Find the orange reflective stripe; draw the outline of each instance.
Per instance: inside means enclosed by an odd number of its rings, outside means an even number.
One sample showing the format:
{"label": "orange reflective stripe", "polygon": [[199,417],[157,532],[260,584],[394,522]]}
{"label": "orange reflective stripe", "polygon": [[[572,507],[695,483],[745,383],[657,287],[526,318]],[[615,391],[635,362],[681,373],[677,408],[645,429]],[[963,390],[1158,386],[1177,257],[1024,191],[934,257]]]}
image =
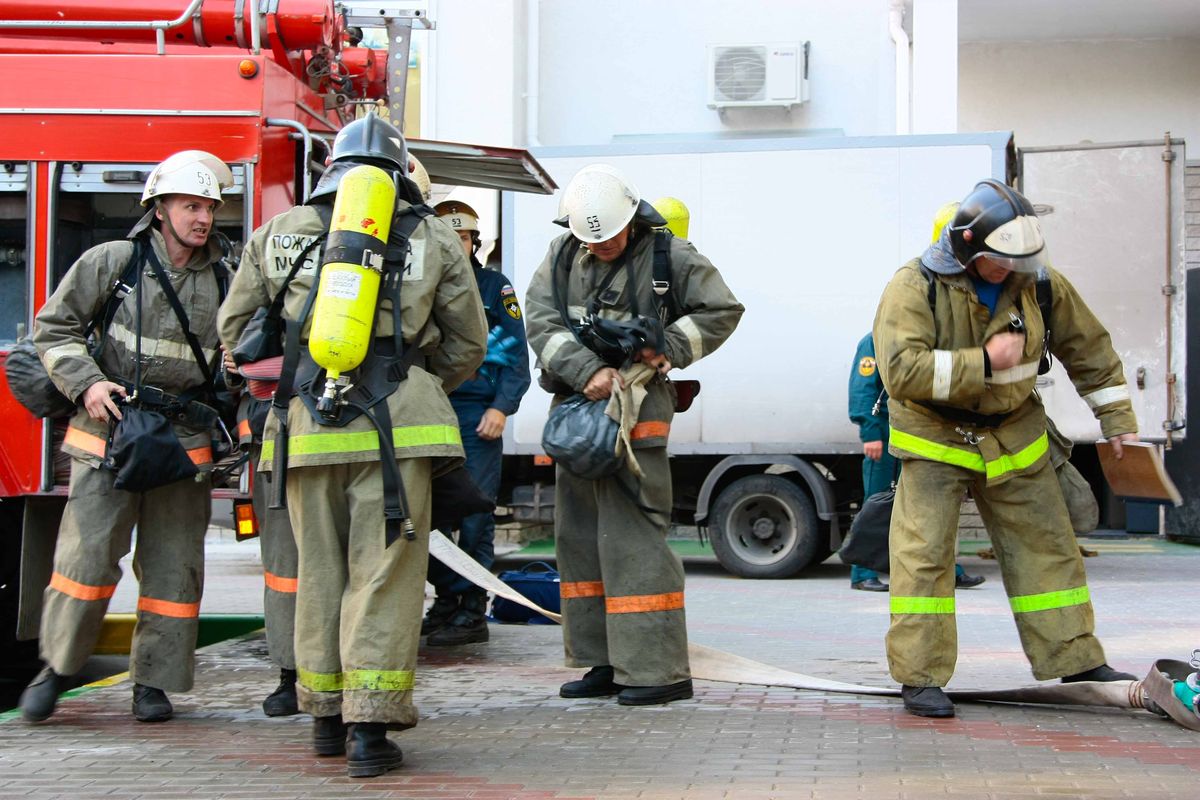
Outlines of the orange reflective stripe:
{"label": "orange reflective stripe", "polygon": [[50,583],[50,587],[62,593],[80,600],[91,601],[112,598],[117,585],[98,586],[86,585],[72,580],[54,571]]}
{"label": "orange reflective stripe", "polygon": [[184,603],[161,600],[139,596],[137,607],[139,611],[146,611],[163,616],[179,618],[195,618],[199,617],[200,603]]}
{"label": "orange reflective stripe", "polygon": [[189,457],[195,465],[200,466],[211,464],[213,460],[213,456],[211,447],[207,445],[201,447],[192,449],[187,451]]}
{"label": "orange reflective stripe", "polygon": [[649,421],[637,423],[631,430],[630,435],[630,440],[636,440],[650,438],[668,437],[670,427],[670,423],[662,421]]}
{"label": "orange reflective stripe", "polygon": [[674,592],[661,594],[617,597],[607,597],[606,602],[606,611],[611,614],[649,612],[684,609],[684,592]]}
{"label": "orange reflective stripe", "polygon": [[604,584],[600,581],[590,581],[588,582],[564,582],[560,584],[560,595],[562,599],[592,597],[604,597]]}
{"label": "orange reflective stripe", "polygon": [[64,439],[64,445],[69,445],[93,455],[103,458],[106,450],[106,440],[101,437],[91,434],[73,426],[69,426]]}
{"label": "orange reflective stripe", "polygon": [[241,438],[250,437],[252,433],[249,420],[248,419],[244,419],[239,422],[237,428],[237,435]]}
{"label": "orange reflective stripe", "polygon": [[264,570],[264,580],[267,587],[277,592],[284,593],[297,593],[298,589],[298,578],[286,578],[275,575],[268,571]]}

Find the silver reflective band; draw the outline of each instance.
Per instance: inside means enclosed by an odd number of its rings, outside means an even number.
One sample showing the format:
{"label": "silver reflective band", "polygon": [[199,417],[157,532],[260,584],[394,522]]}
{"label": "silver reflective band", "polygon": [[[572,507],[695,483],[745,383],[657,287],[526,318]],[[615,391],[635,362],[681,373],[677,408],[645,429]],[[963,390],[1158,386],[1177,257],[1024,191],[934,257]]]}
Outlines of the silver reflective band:
{"label": "silver reflective band", "polygon": [[541,354],[541,360],[542,366],[549,368],[551,364],[552,360],[563,345],[573,340],[573,336],[568,332],[564,332],[560,331],[552,336],[547,343]]}
{"label": "silver reflective band", "polygon": [[[169,358],[195,363],[195,358],[189,344],[162,339],[156,339],[143,335],[141,341],[141,350],[144,357]],[[136,334],[123,326],[114,324],[110,329],[110,339],[123,345],[125,349],[131,353],[136,352],[137,342]],[[211,360],[216,351],[212,348],[200,348],[206,360]]]}
{"label": "silver reflective band", "polygon": [[674,324],[687,338],[691,350],[692,360],[696,361],[703,357],[704,353],[703,340],[701,332],[695,322],[688,316],[683,316],[676,320]]}
{"label": "silver reflective band", "polygon": [[53,371],[58,361],[65,357],[80,356],[88,356],[88,351],[85,345],[77,343],[68,343],[48,349],[42,357],[44,365],[48,372]]}
{"label": "silver reflective band", "polygon": [[1017,364],[1017,366],[993,372],[992,376],[984,381],[989,384],[1008,384],[1017,383],[1037,375],[1039,361]]}
{"label": "silver reflective band", "polygon": [[953,355],[951,351],[943,350],[934,350],[933,354],[935,359],[932,386],[932,400],[949,400],[953,368]]}
{"label": "silver reflective band", "polygon": [[1097,391],[1083,397],[1085,401],[1091,409],[1096,409],[1114,402],[1130,399],[1130,393],[1127,384],[1122,384],[1116,386],[1108,387]]}

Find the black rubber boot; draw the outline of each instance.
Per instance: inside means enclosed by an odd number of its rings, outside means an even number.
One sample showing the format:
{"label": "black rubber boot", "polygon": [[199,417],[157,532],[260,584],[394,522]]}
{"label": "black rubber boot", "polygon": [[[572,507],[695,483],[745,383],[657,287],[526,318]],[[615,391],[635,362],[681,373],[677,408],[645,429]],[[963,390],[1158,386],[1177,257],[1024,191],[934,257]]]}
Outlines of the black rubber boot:
{"label": "black rubber boot", "polygon": [[1117,671],[1105,663],[1090,670],[1061,678],[1062,683],[1082,682],[1086,681],[1107,682],[1131,680],[1138,680],[1133,674]]}
{"label": "black rubber boot", "polygon": [[160,689],[135,683],[133,687],[133,695],[132,712],[137,721],[150,723],[168,721],[173,715],[173,707],[165,693]]}
{"label": "black rubber boot", "polygon": [[618,695],[618,704],[629,706],[654,705],[663,704],[678,700],[693,698],[693,685],[691,679],[682,681],[667,685],[657,686],[625,687]]}
{"label": "black rubber boot", "polygon": [[376,777],[402,765],[403,756],[400,747],[386,737],[386,723],[370,722],[358,722],[351,725],[348,743],[347,759],[348,775],[353,778]]}
{"label": "black rubber boot", "polygon": [[346,748],[347,728],[340,714],[331,716],[315,717],[313,721],[313,740],[314,752],[320,756],[332,756],[345,754]]}
{"label": "black rubber boot", "polygon": [[443,628],[457,612],[459,605],[459,596],[455,594],[449,594],[445,595],[439,594],[423,619],[421,625],[420,636],[427,636]]}
{"label": "black rubber boot", "polygon": [[627,687],[614,683],[614,672],[613,667],[606,665],[591,668],[581,679],[565,683],[560,688],[560,697],[571,699],[610,696],[620,692]]}
{"label": "black rubber boot", "polygon": [[46,665],[21,694],[19,702],[23,718],[30,722],[40,722],[49,718],[54,712],[58,698],[68,679],[55,673],[50,667]]}
{"label": "black rubber boot", "polygon": [[903,685],[901,695],[905,708],[909,713],[917,716],[937,718],[955,717],[955,709],[952,702],[940,687],[918,687]]}
{"label": "black rubber boot", "polygon": [[280,669],[280,682],[276,689],[263,701],[262,706],[264,713],[270,717],[287,716],[294,715],[299,713],[296,689],[297,674],[295,670],[289,669]]}
{"label": "black rubber boot", "polygon": [[889,591],[889,586],[885,584],[875,577],[872,577],[858,582],[852,583],[851,588],[855,590],[874,592],[884,592]]}
{"label": "black rubber boot", "polygon": [[461,601],[457,611],[445,626],[429,635],[426,643],[430,646],[453,646],[474,643],[481,643],[489,641],[489,634],[485,612],[487,601],[487,592],[482,590],[472,590],[461,595]]}
{"label": "black rubber boot", "polygon": [[969,575],[965,573],[956,575],[955,584],[956,589],[974,588],[982,584],[986,581],[986,577],[981,575]]}

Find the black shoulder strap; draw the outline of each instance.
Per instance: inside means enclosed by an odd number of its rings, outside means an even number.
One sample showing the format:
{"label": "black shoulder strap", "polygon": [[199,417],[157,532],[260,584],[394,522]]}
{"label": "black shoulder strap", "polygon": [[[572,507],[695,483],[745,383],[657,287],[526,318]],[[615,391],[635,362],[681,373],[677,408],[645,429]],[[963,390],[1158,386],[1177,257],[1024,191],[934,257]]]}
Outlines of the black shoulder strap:
{"label": "black shoulder strap", "polygon": [[670,241],[673,236],[668,230],[656,230],[654,234],[653,255],[653,271],[652,286],[660,319],[664,326],[676,319],[677,311],[671,285]]}
{"label": "black shoulder strap", "polygon": [[147,248],[147,257],[168,301],[177,317],[198,366],[203,374],[206,387],[213,387],[213,371],[203,353],[203,349],[195,336],[190,330],[190,325],[186,314],[152,246]]}
{"label": "black shoulder strap", "polygon": [[927,299],[932,312],[936,312],[936,286],[934,273],[927,267],[922,263],[919,268],[928,282]]}
{"label": "black shoulder strap", "polygon": [[114,285],[104,305],[88,327],[88,331],[98,331],[91,353],[93,358],[98,358],[102,351],[107,338],[108,330],[122,302],[132,292],[138,281],[147,244],[143,235],[132,239],[133,249],[130,257]]}
{"label": "black shoulder strap", "polygon": [[1038,375],[1046,374],[1052,367],[1052,356],[1050,351],[1051,337],[1051,318],[1053,299],[1051,279],[1047,268],[1041,267],[1036,274],[1035,292],[1036,300],[1042,318],[1044,329],[1044,334],[1041,359],[1039,364]]}

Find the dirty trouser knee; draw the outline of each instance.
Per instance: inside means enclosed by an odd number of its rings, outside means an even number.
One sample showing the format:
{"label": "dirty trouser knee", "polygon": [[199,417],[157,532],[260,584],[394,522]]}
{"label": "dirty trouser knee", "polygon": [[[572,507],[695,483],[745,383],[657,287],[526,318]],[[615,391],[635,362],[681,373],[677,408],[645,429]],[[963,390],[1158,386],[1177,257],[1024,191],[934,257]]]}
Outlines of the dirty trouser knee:
{"label": "dirty trouser knee", "polygon": [[1082,672],[1105,663],[1104,651],[1094,633],[1094,617],[1084,566],[1054,469],[1048,460],[1041,468],[988,489],[980,478],[973,491],[982,518],[992,541],[1022,644],[1037,679],[1044,680]]}
{"label": "dirty trouser knee", "polygon": [[385,549],[382,470],[378,462],[292,467],[286,472],[289,510],[299,552],[299,588],[296,613],[296,652],[299,708],[317,717],[341,714],[347,722],[381,722],[413,727],[419,717],[412,696],[424,594],[430,515],[430,459],[418,458],[398,461],[417,538],[402,537]]}
{"label": "dirty trouser knee", "polygon": [[666,685],[690,678],[684,604],[684,573],[679,559],[667,546],[666,538],[671,502],[670,474],[666,448],[649,448],[636,451],[646,477],[640,483],[626,470],[599,481],[582,480],[559,468],[556,475],[556,550],[562,581],[564,638],[567,666],[583,667],[612,664],[617,684],[636,686]]}
{"label": "dirty trouser knee", "polygon": [[957,546],[957,532],[963,493],[973,478],[967,470],[931,461],[910,460],[905,462],[894,502],[890,532],[890,598],[891,624],[886,637],[886,647],[891,674],[900,684],[914,686],[945,686],[953,673],[957,656],[954,584],[954,562]]}
{"label": "dirty trouser knee", "polygon": [[[273,662],[282,669],[295,669],[294,627],[297,587],[298,554],[287,509],[269,509],[270,475],[256,473],[252,493],[253,505],[259,528],[259,540],[264,576],[264,614],[268,652]],[[250,459],[257,465],[259,456],[257,446]]]}
{"label": "dirty trouser knee", "polygon": [[[502,439],[490,440],[481,439],[475,430],[488,406],[485,402],[467,404],[456,402],[454,406],[459,419],[460,432],[466,457],[465,467],[482,494],[494,501],[497,497],[501,476],[503,443]],[[458,531],[457,544],[471,558],[485,568],[490,568],[494,562],[495,517],[491,511],[464,518]],[[435,558],[430,558],[427,578],[435,588],[438,595],[460,595],[474,589],[474,584],[447,567]]]}
{"label": "dirty trouser knee", "polygon": [[120,577],[119,559],[129,551],[133,526],[139,528],[133,567],[139,582],[139,597],[130,660],[132,680],[167,691],[187,691],[193,686],[194,654],[203,581],[203,541],[211,511],[208,481],[183,480],[142,494],[115,490],[113,473],[73,460],[69,494],[56,548],[54,572],[46,592],[41,629],[42,658],[59,674],[73,674],[81,668],[94,649],[107,607]]}

